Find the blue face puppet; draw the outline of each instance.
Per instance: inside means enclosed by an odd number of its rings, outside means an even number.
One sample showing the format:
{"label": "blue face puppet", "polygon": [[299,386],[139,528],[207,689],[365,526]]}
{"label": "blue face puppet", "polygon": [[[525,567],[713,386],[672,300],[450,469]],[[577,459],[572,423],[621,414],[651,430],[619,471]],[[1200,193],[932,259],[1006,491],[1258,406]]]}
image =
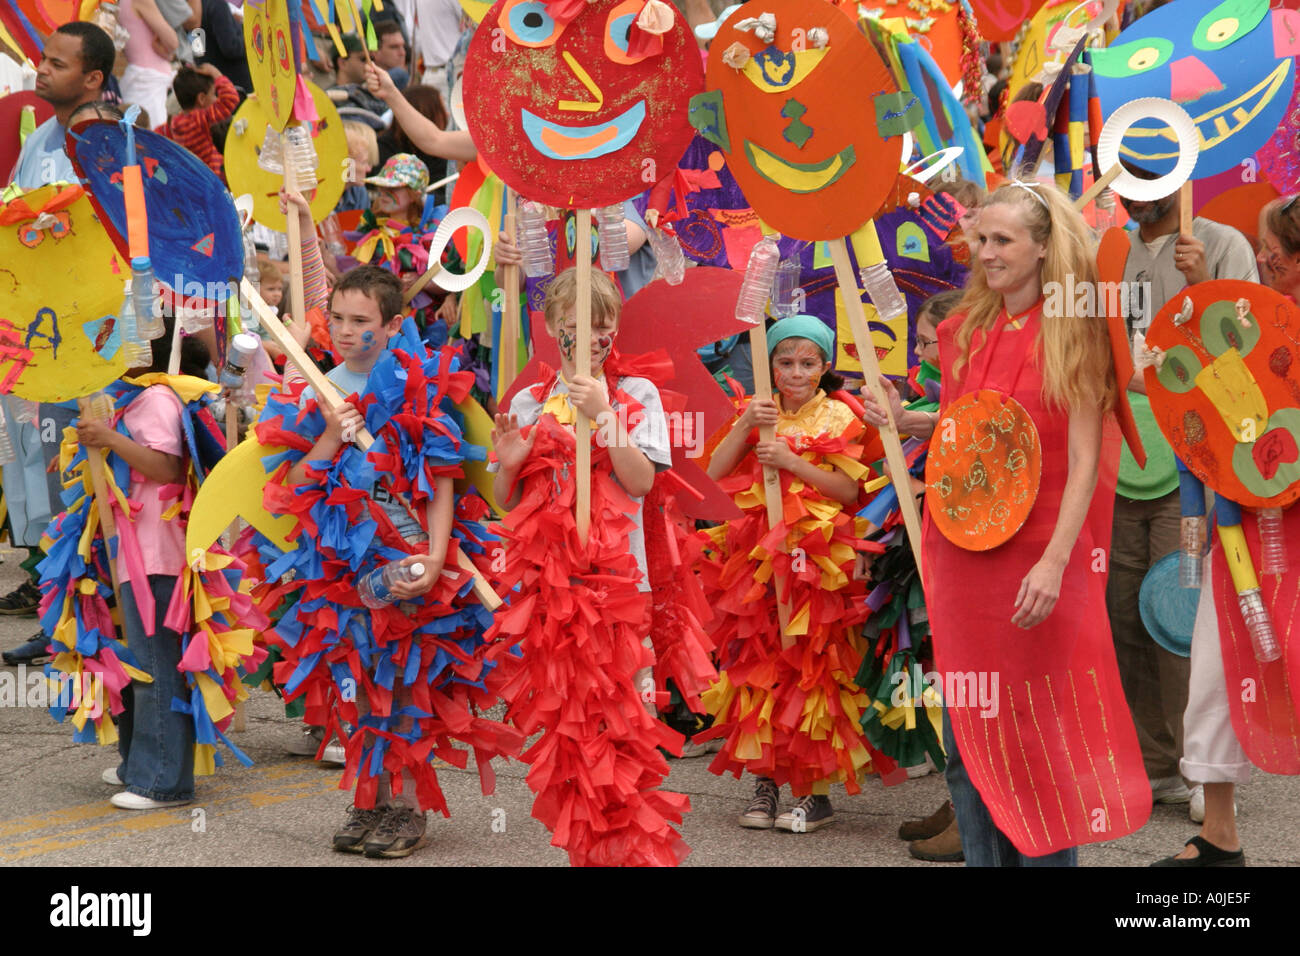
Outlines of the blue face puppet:
{"label": "blue face puppet", "polygon": [[[1290,10],[1270,10],[1269,0],[1177,0],[1137,20],[1105,49],[1090,53],[1104,117],[1124,103],[1139,97],[1162,97],[1178,103],[1196,123],[1200,154],[1194,175],[1199,179],[1224,172],[1254,154],[1277,131],[1292,93],[1295,77],[1294,56],[1300,55],[1300,15]],[[1134,125],[1123,138],[1120,153],[1124,159],[1159,175],[1169,172],[1177,161],[1178,147],[1163,122],[1145,119]]]}

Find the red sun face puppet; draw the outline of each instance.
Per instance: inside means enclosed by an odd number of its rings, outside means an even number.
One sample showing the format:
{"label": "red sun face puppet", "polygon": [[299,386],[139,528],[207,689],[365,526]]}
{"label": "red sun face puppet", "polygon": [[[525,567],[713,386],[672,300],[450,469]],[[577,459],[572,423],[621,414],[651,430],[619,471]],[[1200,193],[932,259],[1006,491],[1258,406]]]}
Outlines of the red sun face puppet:
{"label": "red sun face puppet", "polygon": [[846,14],[822,0],[755,0],[742,6],[723,23],[711,46],[706,76],[708,91],[692,101],[691,121],[702,135],[722,148],[729,168],[756,212],[772,227],[790,237],[813,241],[850,235],[872,217],[896,181],[898,146],[887,144],[879,129],[896,129],[905,106],[888,71],[870,43]]}
{"label": "red sun face puppet", "polygon": [[524,197],[563,208],[596,208],[631,198],[671,173],[693,135],[687,119],[689,99],[704,86],[699,53],[682,16],[661,0],[497,0],[474,34],[464,72],[464,99],[469,130],[481,155],[498,176]]}

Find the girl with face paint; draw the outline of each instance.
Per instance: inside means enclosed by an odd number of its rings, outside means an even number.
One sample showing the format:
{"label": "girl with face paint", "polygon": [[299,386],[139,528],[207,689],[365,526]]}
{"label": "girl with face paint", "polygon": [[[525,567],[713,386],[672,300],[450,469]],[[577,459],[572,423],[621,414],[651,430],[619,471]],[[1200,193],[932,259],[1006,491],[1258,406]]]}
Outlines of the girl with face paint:
{"label": "girl with face paint", "polygon": [[[712,542],[700,567],[701,580],[715,615],[710,634],[720,653],[720,682],[703,698],[716,723],[696,740],[721,739],[721,750],[711,768],[716,773],[748,771],[758,777],[754,798],[738,819],[742,827],[810,832],[834,821],[828,794],[831,783],[841,783],[853,794],[873,758],[858,721],[868,698],[853,681],[861,663],[860,624],[866,614],[863,583],[853,579],[855,540],[853,517],[845,508],[857,502],[865,428],[847,405],[826,395],[842,384],[829,370],[834,341],[830,328],[814,316],[799,315],[776,322],[768,332],[775,401],[751,400],[713,454],[708,471],[734,497],[744,516],[707,532]],[[779,470],[785,521],[770,538],[764,493],[763,466]],[[778,614],[777,581],[785,590],[793,649],[784,649]],[[797,802],[786,813],[779,813],[779,789],[789,783]],[[775,425],[775,441],[757,441],[756,427]]]}

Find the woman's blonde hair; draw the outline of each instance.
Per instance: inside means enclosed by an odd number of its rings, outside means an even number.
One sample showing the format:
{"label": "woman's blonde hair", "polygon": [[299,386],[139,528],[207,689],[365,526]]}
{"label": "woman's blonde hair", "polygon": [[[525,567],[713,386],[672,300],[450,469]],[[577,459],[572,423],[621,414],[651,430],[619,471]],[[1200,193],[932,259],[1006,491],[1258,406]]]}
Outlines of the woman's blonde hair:
{"label": "woman's blonde hair", "polygon": [[[1105,317],[1099,316],[1075,316],[1073,308],[1067,308],[1062,315],[1051,314],[1045,309],[1039,326],[1036,361],[1042,362],[1044,401],[1051,407],[1067,410],[1096,404],[1108,412],[1116,402],[1117,388]],[[1099,293],[1091,232],[1066,195],[1050,184],[1036,183],[1032,186],[1007,184],[994,191],[981,206],[1008,205],[1017,209],[1033,240],[1047,247],[1040,266],[1040,279],[1044,290],[1056,282],[1056,290],[1089,288]],[[989,289],[982,261],[975,254],[964,295],[953,312],[965,314],[954,338],[959,353],[953,369],[958,376],[970,357],[975,330],[991,331],[1004,305],[1001,293]]]}

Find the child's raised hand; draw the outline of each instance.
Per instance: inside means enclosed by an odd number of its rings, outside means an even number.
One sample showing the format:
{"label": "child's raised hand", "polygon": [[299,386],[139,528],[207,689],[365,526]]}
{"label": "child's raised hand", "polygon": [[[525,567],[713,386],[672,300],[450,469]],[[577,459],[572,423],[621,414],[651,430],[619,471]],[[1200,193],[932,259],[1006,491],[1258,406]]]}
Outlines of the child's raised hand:
{"label": "child's raised hand", "polygon": [[496,414],[494,421],[494,428],[491,434],[491,440],[502,469],[509,472],[517,472],[531,452],[537,431],[532,431],[526,440],[522,436],[515,415]]}
{"label": "child's raised hand", "polygon": [[575,408],[594,421],[603,413],[612,411],[604,381],[599,381],[591,377],[577,375],[569,385],[570,397]]}
{"label": "child's raised hand", "polygon": [[400,564],[406,566],[419,562],[424,568],[423,574],[409,582],[398,582],[393,585],[392,592],[397,599],[409,599],[428,593],[435,585],[443,567],[443,563],[428,555],[412,555],[400,560]]}
{"label": "child's raised hand", "polygon": [[755,427],[775,426],[779,418],[779,411],[774,401],[770,399],[760,399],[754,398],[741,414],[738,425],[746,431]]}
{"label": "child's raised hand", "polygon": [[785,440],[779,438],[772,441],[761,441],[756,444],[755,449],[756,456],[761,464],[789,471],[801,460],[790,448]]}
{"label": "child's raised hand", "polygon": [[332,409],[327,402],[322,401],[318,403],[326,424],[324,434],[340,442],[353,442],[359,432],[364,426],[364,418],[354,405],[345,402]]}
{"label": "child's raised hand", "polygon": [[282,186],[279,191],[279,206],[281,213],[287,216],[290,204],[297,210],[300,221],[304,220],[312,223],[311,229],[315,230],[310,205],[300,192],[294,191],[288,191]]}
{"label": "child's raised hand", "polygon": [[105,423],[93,420],[82,420],[77,424],[78,441],[85,448],[104,448],[111,447],[114,438],[118,433],[111,427]]}

